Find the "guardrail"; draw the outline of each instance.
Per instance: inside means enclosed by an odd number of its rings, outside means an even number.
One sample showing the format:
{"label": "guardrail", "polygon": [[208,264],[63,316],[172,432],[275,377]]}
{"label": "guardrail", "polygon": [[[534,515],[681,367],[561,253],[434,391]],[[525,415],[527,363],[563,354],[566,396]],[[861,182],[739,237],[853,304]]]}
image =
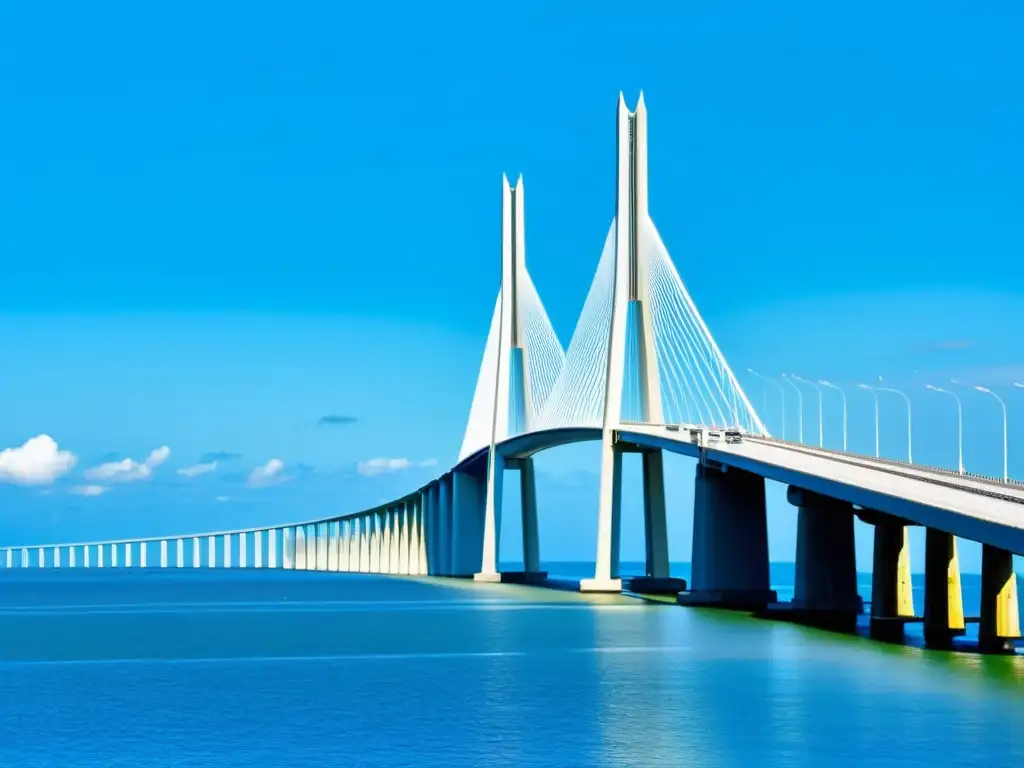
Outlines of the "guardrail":
{"label": "guardrail", "polygon": [[810,449],[839,456],[848,456],[887,464],[912,467],[953,477],[966,477],[983,482],[1003,486],[1012,486],[1024,488],[1024,482],[1010,477],[1005,481],[1000,477],[965,471],[961,472],[947,468],[921,464],[900,459],[895,459],[862,454],[852,452],[814,446],[809,444],[772,437],[750,436],[756,439]]}

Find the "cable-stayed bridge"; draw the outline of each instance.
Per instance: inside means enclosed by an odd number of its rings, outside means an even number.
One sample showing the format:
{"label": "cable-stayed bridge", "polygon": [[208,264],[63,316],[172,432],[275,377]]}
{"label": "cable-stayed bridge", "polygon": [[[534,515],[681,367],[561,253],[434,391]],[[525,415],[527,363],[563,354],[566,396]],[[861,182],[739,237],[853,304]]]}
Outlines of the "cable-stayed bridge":
{"label": "cable-stayed bridge", "polygon": [[[473,577],[479,581],[542,580],[533,456],[552,447],[586,441],[600,442],[601,458],[595,573],[579,585],[587,591],[620,592],[619,545],[623,453],[642,454],[647,575],[627,585],[635,591],[672,592],[682,604],[790,611],[802,621],[851,628],[862,605],[857,592],[853,526],[855,516],[875,527],[871,613],[873,632],[901,636],[905,622],[922,620],[929,644],[947,647],[965,629],[955,537],[983,543],[982,603],[979,636],[983,650],[1006,650],[1020,634],[1012,553],[1024,553],[1024,486],[774,439],[767,431],[699,313],[660,236],[648,208],[647,115],[643,97],[631,112],[620,95],[617,113],[616,204],[590,289],[567,350],[559,342],[526,266],[524,185],[502,182],[501,280],[457,465],[429,483],[384,505],[341,516],[267,527],[160,538],[0,548],[0,570],[33,567],[271,568],[388,574]],[[670,577],[662,453],[666,450],[697,458],[691,584]],[[786,483],[798,516],[796,585],[793,601],[782,609],[769,585],[765,479]],[[519,472],[524,570],[505,574],[497,568],[504,482],[509,471]],[[908,526],[926,526],[924,612],[917,614],[911,590]]]}

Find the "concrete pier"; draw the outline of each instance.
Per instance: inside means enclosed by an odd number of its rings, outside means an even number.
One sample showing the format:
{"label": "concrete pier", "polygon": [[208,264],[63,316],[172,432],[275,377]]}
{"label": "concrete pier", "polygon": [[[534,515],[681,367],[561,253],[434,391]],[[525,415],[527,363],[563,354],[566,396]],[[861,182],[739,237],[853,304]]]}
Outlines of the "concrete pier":
{"label": "concrete pier", "polygon": [[874,539],[872,581],[870,635],[877,639],[893,642],[902,642],[904,634],[904,620],[915,616],[912,588],[909,535],[909,528],[903,520],[881,513],[874,513],[870,518],[862,516],[864,520],[874,525]]}
{"label": "concrete pier", "polygon": [[438,575],[449,576],[453,574],[454,561],[453,556],[454,536],[453,475],[450,473],[443,476],[439,481],[438,503],[439,531],[438,536],[439,562]]}
{"label": "concrete pier", "polygon": [[790,485],[787,492],[788,501],[798,508],[797,558],[794,597],[790,613],[794,620],[820,627],[851,632],[855,630],[857,617],[863,607],[857,591],[856,562],[854,539],[854,512],[851,504]]}
{"label": "concrete pier", "polygon": [[677,602],[682,605],[758,610],[777,600],[776,593],[770,587],[765,488],[763,477],[731,467],[726,471],[698,463],[695,484],[691,582],[690,591],[678,595]]}
{"label": "concrete pier", "polygon": [[645,575],[630,579],[628,586],[631,591],[639,593],[676,595],[686,589],[685,579],[671,577],[670,571],[666,505],[665,497],[663,452],[659,450],[645,450],[641,452],[642,466],[642,484],[645,542]]}
{"label": "concrete pier", "polygon": [[955,536],[930,527],[926,532],[924,630],[925,643],[928,647],[947,649],[952,647],[954,637],[963,635],[966,627],[964,613],[956,541]]}
{"label": "concrete pier", "polygon": [[979,651],[986,653],[1013,653],[1015,641],[1021,637],[1016,577],[1013,567],[1013,556],[1011,552],[988,545],[982,545],[982,583],[981,612],[979,630]]}
{"label": "concrete pier", "polygon": [[598,521],[598,538],[594,577],[580,581],[580,590],[584,592],[604,592],[617,593],[622,591],[622,582],[620,576],[620,557],[622,452],[621,447],[615,444],[611,436],[611,430],[607,430],[602,439],[601,452],[602,456]]}
{"label": "concrete pier", "polygon": [[524,572],[530,574],[541,574],[541,566],[538,516],[534,460],[530,458],[519,460],[518,469],[520,477],[521,513],[523,556]]}
{"label": "concrete pier", "polygon": [[498,582],[502,579],[498,571],[498,560],[500,548],[500,537],[502,513],[502,504],[506,461],[496,450],[492,450],[488,462],[487,476],[483,482],[484,493],[481,562],[479,569],[474,574],[474,580],[484,582]]}
{"label": "concrete pier", "polygon": [[484,479],[470,472],[454,471],[452,475],[453,480],[452,571],[450,575],[471,577],[480,571],[482,562],[484,517],[484,495],[486,487]]}

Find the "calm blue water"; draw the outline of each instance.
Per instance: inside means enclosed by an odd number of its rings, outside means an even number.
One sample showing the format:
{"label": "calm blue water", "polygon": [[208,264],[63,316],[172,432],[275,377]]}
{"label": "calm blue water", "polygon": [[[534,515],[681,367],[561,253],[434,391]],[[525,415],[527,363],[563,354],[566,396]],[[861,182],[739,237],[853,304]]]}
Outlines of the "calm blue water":
{"label": "calm blue water", "polygon": [[316,573],[236,571],[25,571],[0,574],[0,767],[176,766],[474,766],[808,766],[1019,765],[1024,756],[1024,659],[926,652],[720,612],[643,604],[624,597],[593,597],[521,587]]}

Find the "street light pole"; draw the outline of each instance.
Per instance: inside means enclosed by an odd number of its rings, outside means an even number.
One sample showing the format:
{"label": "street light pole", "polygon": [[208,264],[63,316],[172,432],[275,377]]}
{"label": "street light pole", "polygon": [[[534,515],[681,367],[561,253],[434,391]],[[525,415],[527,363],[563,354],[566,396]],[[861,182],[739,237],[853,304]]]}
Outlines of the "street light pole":
{"label": "street light pole", "polygon": [[1002,409],[1003,429],[1003,479],[1004,483],[1008,482],[1007,444],[1007,411],[1005,403],[996,393],[985,387],[977,385],[973,388],[980,392],[989,394],[998,401]]}
{"label": "street light pole", "polygon": [[818,394],[819,408],[818,418],[819,430],[819,448],[823,448],[823,424],[822,420],[823,410],[823,393],[819,386],[813,382],[804,379],[794,374],[791,378],[814,387]]}
{"label": "street light pole", "polygon": [[903,392],[899,390],[887,387],[877,387],[877,391],[882,391],[894,393],[900,395],[905,401],[907,406],[908,422],[908,462],[913,464],[912,455],[912,433],[911,410],[911,403],[909,397]]}
{"label": "street light pole", "polygon": [[958,396],[951,391],[928,384],[924,387],[928,390],[949,395],[956,400],[957,408],[958,436],[958,470],[959,474],[964,474],[964,466],[962,456],[962,404]]}
{"label": "street light pole", "polygon": [[[781,383],[757,372],[748,367],[748,372],[760,379],[766,384],[771,383],[779,387],[780,391],[781,412],[782,424],[782,439],[785,440],[785,405],[784,388]],[[767,387],[766,385],[764,390],[765,402],[765,408],[767,411]]]}
{"label": "street light pole", "polygon": [[835,390],[839,392],[842,398],[843,422],[843,451],[847,452],[847,409],[846,396],[843,390],[836,385],[830,382],[822,380],[818,382],[821,385]]}
{"label": "street light pole", "polygon": [[879,402],[876,388],[865,384],[858,384],[857,386],[862,389],[868,390],[872,393],[874,400],[875,430],[875,457],[879,459]]}
{"label": "street light pole", "polygon": [[781,377],[795,389],[798,399],[798,415],[799,437],[798,442],[802,444],[803,442],[803,421],[802,398],[802,393],[799,387],[783,373]]}

